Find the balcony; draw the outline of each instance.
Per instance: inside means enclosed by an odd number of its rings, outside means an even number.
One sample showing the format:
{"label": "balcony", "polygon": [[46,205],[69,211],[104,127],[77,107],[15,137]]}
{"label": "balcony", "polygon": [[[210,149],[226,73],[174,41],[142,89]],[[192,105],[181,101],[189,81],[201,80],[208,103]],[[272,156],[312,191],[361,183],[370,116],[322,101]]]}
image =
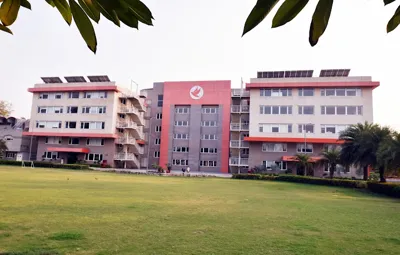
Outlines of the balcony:
{"label": "balcony", "polygon": [[137,144],[136,139],[132,138],[119,137],[118,139],[117,137],[116,143],[119,144],[126,144],[133,145]]}
{"label": "balcony", "polygon": [[128,129],[137,129],[138,127],[136,123],[131,121],[118,121],[116,125],[117,128]]}
{"label": "balcony", "polygon": [[250,97],[250,91],[249,91],[242,89],[233,89],[231,92],[231,96],[234,97]]}
{"label": "balcony", "polygon": [[233,131],[249,131],[249,124],[247,123],[231,123],[230,126],[230,130]]}
{"label": "balcony", "polygon": [[249,105],[232,105],[231,108],[231,113],[249,113]]}
{"label": "balcony", "polygon": [[234,140],[230,141],[230,148],[249,148],[249,142],[240,140]]}
{"label": "balcony", "polygon": [[130,92],[132,93],[122,93],[120,96],[120,98],[125,98],[129,100],[131,100],[132,104],[136,106],[140,112],[144,112],[146,111],[146,107],[143,100],[142,96],[135,94],[137,93]]}
{"label": "balcony", "polygon": [[124,106],[125,107],[119,107],[118,109],[118,113],[129,114],[131,114],[133,119],[136,123],[136,124],[140,126],[144,126],[144,120],[142,116],[142,115],[137,108],[132,107],[128,107]]}
{"label": "balcony", "polygon": [[229,165],[232,166],[249,166],[248,159],[249,158],[239,158],[231,157],[233,158],[229,158]]}

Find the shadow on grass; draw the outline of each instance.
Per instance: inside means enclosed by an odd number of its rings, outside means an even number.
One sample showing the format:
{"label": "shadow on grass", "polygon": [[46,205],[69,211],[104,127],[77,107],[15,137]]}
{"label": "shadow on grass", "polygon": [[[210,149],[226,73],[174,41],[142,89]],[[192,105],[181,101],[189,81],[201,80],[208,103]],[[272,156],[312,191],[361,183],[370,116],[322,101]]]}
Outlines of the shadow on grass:
{"label": "shadow on grass", "polygon": [[51,240],[63,241],[66,240],[82,240],[84,237],[82,233],[76,232],[57,232],[59,233],[55,233],[48,238]]}

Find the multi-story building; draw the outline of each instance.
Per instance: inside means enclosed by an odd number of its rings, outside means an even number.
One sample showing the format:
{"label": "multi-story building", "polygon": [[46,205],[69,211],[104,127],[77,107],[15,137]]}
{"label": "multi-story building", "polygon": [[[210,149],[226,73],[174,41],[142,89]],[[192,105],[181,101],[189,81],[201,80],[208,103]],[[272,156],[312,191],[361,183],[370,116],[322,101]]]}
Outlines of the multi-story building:
{"label": "multi-story building", "polygon": [[[379,82],[372,81],[370,77],[349,77],[349,69],[342,69],[338,70],[322,70],[319,77],[313,77],[313,70],[298,71],[258,72],[257,77],[253,79],[245,86],[250,92],[249,136],[243,139],[250,143],[248,161],[248,167],[253,167],[263,165],[272,170],[286,171],[296,173],[298,169],[294,155],[298,153],[306,153],[310,155],[313,162],[319,161],[322,150],[328,148],[334,148],[340,143],[338,139],[339,133],[352,124],[368,122],[373,122],[372,95],[373,89],[379,86]],[[327,174],[327,168],[322,164],[314,164],[314,175],[322,176]],[[355,176],[355,169],[342,169],[349,176]]]}
{"label": "multi-story building", "polygon": [[147,100],[149,115],[147,115],[148,123],[146,127],[148,144],[146,148],[147,160],[142,163],[150,168],[156,163],[165,168],[169,163],[173,170],[180,170],[189,166],[192,171],[229,172],[228,160],[229,156],[231,99],[231,81],[195,81],[191,82],[171,82],[155,83],[152,89],[143,90],[141,94],[147,94]]}
{"label": "multi-story building", "polygon": [[65,77],[66,83],[58,77],[46,77],[42,79],[44,83],[38,84],[28,90],[33,96],[29,131],[23,134],[37,137],[38,145],[37,160],[49,160],[58,162],[73,163],[81,162],[92,163],[102,163],[122,168],[140,168],[140,159],[144,151],[144,136],[143,132],[145,107],[144,99],[129,90],[119,87],[106,76],[88,76],[89,82],[82,76]]}
{"label": "multi-story building", "polygon": [[0,117],[0,140],[4,140],[6,142],[7,150],[4,154],[2,159],[13,160],[23,160],[27,161],[36,158],[37,142],[35,138],[28,136],[24,136],[23,132],[28,130],[29,126],[29,120],[23,119],[18,119],[14,117]]}

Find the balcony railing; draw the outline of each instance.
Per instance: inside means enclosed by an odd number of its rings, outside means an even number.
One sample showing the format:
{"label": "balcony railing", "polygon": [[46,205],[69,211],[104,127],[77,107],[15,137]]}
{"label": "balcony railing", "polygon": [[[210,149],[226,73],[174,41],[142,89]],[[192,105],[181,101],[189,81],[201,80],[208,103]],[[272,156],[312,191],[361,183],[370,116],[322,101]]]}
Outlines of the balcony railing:
{"label": "balcony railing", "polygon": [[139,110],[137,108],[133,107],[120,107],[119,110],[120,113],[133,114],[138,114],[136,115],[140,116]]}
{"label": "balcony railing", "polygon": [[231,141],[230,142],[230,147],[233,148],[249,148],[249,142],[240,140],[233,140]]}
{"label": "balcony railing", "polygon": [[250,97],[250,91],[245,90],[241,89],[233,89],[231,92],[232,97]]}
{"label": "balcony railing", "polygon": [[124,128],[137,129],[137,127],[138,127],[136,123],[131,121],[118,121],[116,127],[119,128]]}
{"label": "balcony railing", "polygon": [[117,137],[117,143],[120,144],[130,144],[132,145],[137,144],[136,139],[132,138],[119,137],[118,139]]}
{"label": "balcony railing", "polygon": [[247,123],[231,123],[230,126],[230,130],[233,131],[249,131],[249,124]]}
{"label": "balcony railing", "polygon": [[249,105],[232,105],[231,108],[231,113],[249,113]]}
{"label": "balcony railing", "polygon": [[236,158],[232,157],[234,158],[229,158],[229,165],[232,166],[247,166],[249,165],[248,160],[248,158]]}

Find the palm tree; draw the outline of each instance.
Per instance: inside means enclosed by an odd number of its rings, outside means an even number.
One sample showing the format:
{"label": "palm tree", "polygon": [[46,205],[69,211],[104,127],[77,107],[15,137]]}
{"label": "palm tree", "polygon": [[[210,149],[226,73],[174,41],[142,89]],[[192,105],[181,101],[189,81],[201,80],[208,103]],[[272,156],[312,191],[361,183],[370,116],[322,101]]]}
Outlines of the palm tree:
{"label": "palm tree", "polygon": [[305,177],[307,174],[307,169],[310,165],[311,166],[310,160],[310,156],[306,154],[296,154],[295,157],[295,161],[296,161],[298,166],[303,170]]}
{"label": "palm tree", "polygon": [[388,139],[392,133],[390,129],[386,127],[380,127],[379,125],[366,122],[363,124],[360,123],[349,127],[340,134],[339,139],[343,141],[342,147],[340,155],[340,160],[347,165],[354,165],[363,167],[364,176],[364,180],[368,180],[368,166],[379,168],[381,176],[381,181],[384,181],[384,165],[379,162],[378,163],[377,154],[380,144]]}
{"label": "palm tree", "polygon": [[5,140],[1,139],[0,140],[0,160],[3,156],[3,153],[8,150],[8,148]]}
{"label": "palm tree", "polygon": [[330,179],[331,178],[333,178],[334,173],[336,170],[337,163],[338,165],[340,161],[340,151],[335,149],[332,150],[325,150],[320,154],[324,157],[323,158],[322,160],[328,162],[329,166]]}
{"label": "palm tree", "polygon": [[[400,133],[393,132],[392,136],[391,136],[381,143],[379,148],[377,152],[377,159],[381,166],[382,165],[384,170],[383,172],[389,169],[394,170],[400,168]],[[384,173],[382,173],[382,175],[380,170],[380,174],[381,182],[383,178],[384,180]]]}

